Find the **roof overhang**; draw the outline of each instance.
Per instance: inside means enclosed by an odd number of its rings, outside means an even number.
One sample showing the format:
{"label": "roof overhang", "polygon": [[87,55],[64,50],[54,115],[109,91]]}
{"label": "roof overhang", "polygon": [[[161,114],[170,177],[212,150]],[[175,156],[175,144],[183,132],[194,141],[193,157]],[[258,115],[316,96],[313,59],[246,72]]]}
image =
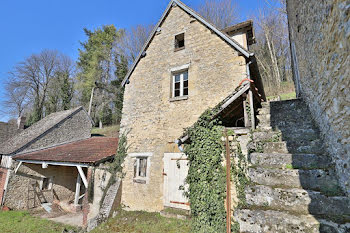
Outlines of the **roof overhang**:
{"label": "roof overhang", "polygon": [[122,86],[124,86],[127,82],[135,69],[140,60],[143,56],[145,51],[148,47],[156,33],[158,29],[168,14],[170,10],[173,6],[178,6],[190,15],[202,23],[229,44],[237,50],[247,58],[254,56],[254,53],[252,53],[240,46],[238,42],[237,42],[231,38],[225,33],[216,28],[216,27],[208,22],[201,16],[182,2],[178,0],[172,0],[168,5],[160,20],[158,22],[154,28],[139,54],[122,82]]}

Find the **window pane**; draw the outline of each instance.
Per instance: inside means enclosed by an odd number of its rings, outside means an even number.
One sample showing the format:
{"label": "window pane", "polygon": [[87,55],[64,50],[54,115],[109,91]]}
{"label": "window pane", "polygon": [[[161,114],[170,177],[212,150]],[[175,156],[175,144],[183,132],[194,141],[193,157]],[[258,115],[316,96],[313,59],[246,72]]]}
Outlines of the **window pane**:
{"label": "window pane", "polygon": [[184,81],[188,80],[188,72],[184,72],[183,75],[183,79]]}
{"label": "window pane", "polygon": [[176,75],[175,76],[175,82],[180,82],[180,74]]}
{"label": "window pane", "polygon": [[175,90],[174,97],[180,96],[180,90]]}
{"label": "window pane", "polygon": [[184,88],[183,93],[184,96],[188,95],[188,88]]}
{"label": "window pane", "polygon": [[137,176],[137,167],[138,159],[136,159],[134,163],[134,178],[138,177]]}
{"label": "window pane", "polygon": [[147,159],[145,158],[143,158],[138,161],[140,161],[139,170],[139,176],[142,177],[146,177],[147,163]]}
{"label": "window pane", "polygon": [[184,85],[183,83],[184,88],[187,88],[188,86],[188,81],[184,81]]}
{"label": "window pane", "polygon": [[180,83],[175,83],[175,90],[179,90],[180,88]]}

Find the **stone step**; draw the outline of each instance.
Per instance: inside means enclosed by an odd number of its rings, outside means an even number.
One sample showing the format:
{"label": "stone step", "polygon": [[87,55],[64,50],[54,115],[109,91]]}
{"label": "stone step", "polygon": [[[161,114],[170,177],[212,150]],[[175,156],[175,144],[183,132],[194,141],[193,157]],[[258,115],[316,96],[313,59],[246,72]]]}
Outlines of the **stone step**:
{"label": "stone step", "polygon": [[255,140],[262,141],[271,141],[272,138],[280,137],[282,141],[288,141],[299,140],[310,141],[314,140],[319,139],[319,134],[318,130],[314,129],[290,128],[292,129],[283,129],[283,133],[281,130],[273,130],[272,127],[268,127],[268,129],[262,129],[258,127],[258,129],[254,131],[253,135],[253,139]]}
{"label": "stone step", "polygon": [[256,209],[260,208],[281,211],[286,211],[299,214],[311,214],[327,216],[342,216],[347,215],[350,220],[350,198],[343,196],[335,196],[329,197],[315,191],[292,188],[293,189],[277,188],[273,188],[266,186],[259,185],[255,186],[250,186],[245,189],[247,203],[250,209]]}
{"label": "stone step", "polygon": [[265,167],[268,168],[297,169],[322,169],[331,167],[331,162],[330,158],[324,155],[310,154],[293,154],[287,153],[289,154],[276,153],[270,154],[272,153],[251,153],[250,156],[250,161],[253,166]]}
{"label": "stone step", "polygon": [[252,139],[255,141],[281,141],[281,132],[279,131],[275,131],[269,130],[267,131],[254,131],[252,135]]}
{"label": "stone step", "polygon": [[308,141],[303,141],[300,140],[296,141],[292,141],[284,142],[286,141],[278,142],[266,142],[264,145],[264,153],[312,153],[319,154],[324,152],[323,146],[321,141],[320,140]]}
{"label": "stone step", "polygon": [[333,169],[326,170],[316,169],[311,170],[291,169],[279,169],[263,168],[258,167],[254,168],[248,168],[248,175],[252,183],[274,187],[287,188],[300,188],[309,190],[320,191],[325,194],[331,196],[340,195],[338,196],[344,195],[339,187],[336,179],[336,175]]}
{"label": "stone step", "polygon": [[235,217],[238,221],[240,225],[240,232],[249,233],[305,233],[303,232],[312,233],[318,233],[322,232],[329,233],[343,233],[350,232],[350,224],[339,224],[329,221],[322,219],[318,219],[312,215],[294,215],[287,213],[278,211],[268,210],[251,210],[243,209],[235,211]]}
{"label": "stone step", "polygon": [[257,115],[256,116],[259,121],[259,123],[269,123],[274,122],[272,123],[281,122],[292,122],[296,123],[301,122],[313,122],[313,120],[311,116],[307,114],[303,115],[293,114],[286,114],[280,113],[282,114],[275,114],[271,116],[271,114],[267,114]]}
{"label": "stone step", "polygon": [[310,114],[309,110],[306,105],[290,106],[279,106],[273,105],[271,106],[265,106],[259,109],[258,110],[259,115],[270,114],[281,117],[284,115],[298,116],[296,115],[299,114],[302,116],[310,116]]}

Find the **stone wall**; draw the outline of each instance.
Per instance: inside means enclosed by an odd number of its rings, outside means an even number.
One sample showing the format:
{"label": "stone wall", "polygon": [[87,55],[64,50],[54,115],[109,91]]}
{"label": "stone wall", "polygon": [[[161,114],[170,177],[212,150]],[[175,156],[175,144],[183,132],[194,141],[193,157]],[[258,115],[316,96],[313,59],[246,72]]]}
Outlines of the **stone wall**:
{"label": "stone wall", "polygon": [[[32,164],[27,164],[23,163],[15,175],[13,170],[9,170],[11,173],[5,198],[4,205],[12,209],[26,209],[28,201],[28,187],[31,182],[35,181],[39,183],[43,177],[53,177],[53,184],[52,188],[59,201],[74,201],[76,181],[77,176],[78,172],[76,168],[77,167],[54,166],[49,165],[48,168],[44,169],[40,165]],[[44,195],[48,202],[52,202],[53,198],[52,192],[44,192]],[[33,200],[29,200],[29,207],[33,207]],[[34,197],[34,193],[30,192],[30,197]],[[13,168],[19,163],[13,163]],[[38,199],[36,199],[36,204],[38,207]]]}
{"label": "stone wall", "polygon": [[333,158],[342,187],[350,196],[350,78],[350,5],[348,0],[326,0],[322,1],[316,0],[287,0],[287,6],[293,67],[293,71],[297,92],[304,98],[321,130],[322,135],[325,140],[327,149]]}
{"label": "stone wall", "polygon": [[[121,133],[127,131],[127,142],[129,146],[128,153],[138,153],[151,152],[149,182],[145,184],[138,183],[133,180],[135,158],[127,157],[124,164],[124,171],[126,175],[123,182],[122,204],[134,210],[159,211],[163,209],[163,157],[166,152],[179,152],[173,142],[183,134],[185,128],[195,123],[200,115],[209,107],[213,107],[234,91],[242,79],[246,78],[246,66],[245,58],[238,55],[238,52],[202,24],[190,16],[178,7],[173,7],[161,27],[161,32],[156,35],[146,51],[147,55],[141,59],[130,78],[130,84],[126,85],[124,98],[123,117],[121,123]],[[178,101],[171,101],[171,69],[189,63],[189,95],[187,99]],[[174,41],[175,35],[185,32],[185,49],[174,52]]]}
{"label": "stone wall", "polygon": [[91,126],[92,128],[91,122],[86,113],[82,110],[66,119],[55,127],[51,129],[47,132],[42,135],[28,146],[17,153],[22,153],[30,151],[60,144],[79,140],[89,138],[91,135]]}

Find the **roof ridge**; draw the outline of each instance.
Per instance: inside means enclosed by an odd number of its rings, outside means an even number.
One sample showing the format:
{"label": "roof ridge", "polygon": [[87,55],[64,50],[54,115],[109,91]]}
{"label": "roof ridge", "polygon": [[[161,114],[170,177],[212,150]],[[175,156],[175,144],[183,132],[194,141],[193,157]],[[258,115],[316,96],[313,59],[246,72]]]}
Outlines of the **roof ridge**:
{"label": "roof ridge", "polygon": [[125,84],[129,79],[135,68],[142,57],[143,53],[151,42],[156,33],[158,28],[161,24],[169,12],[170,10],[174,5],[175,4],[182,8],[183,10],[194,17],[206,26],[213,31],[220,37],[228,43],[232,45],[234,47],[245,56],[248,58],[255,55],[247,50],[241,46],[240,46],[238,42],[229,37],[226,33],[224,33],[215,26],[202,17],[202,16],[195,11],[179,0],[171,0],[168,5],[166,9],[163,13],[160,19],[157,24],[156,24],[149,37],[143,46],[137,57],[122,82],[122,86],[126,85]]}

